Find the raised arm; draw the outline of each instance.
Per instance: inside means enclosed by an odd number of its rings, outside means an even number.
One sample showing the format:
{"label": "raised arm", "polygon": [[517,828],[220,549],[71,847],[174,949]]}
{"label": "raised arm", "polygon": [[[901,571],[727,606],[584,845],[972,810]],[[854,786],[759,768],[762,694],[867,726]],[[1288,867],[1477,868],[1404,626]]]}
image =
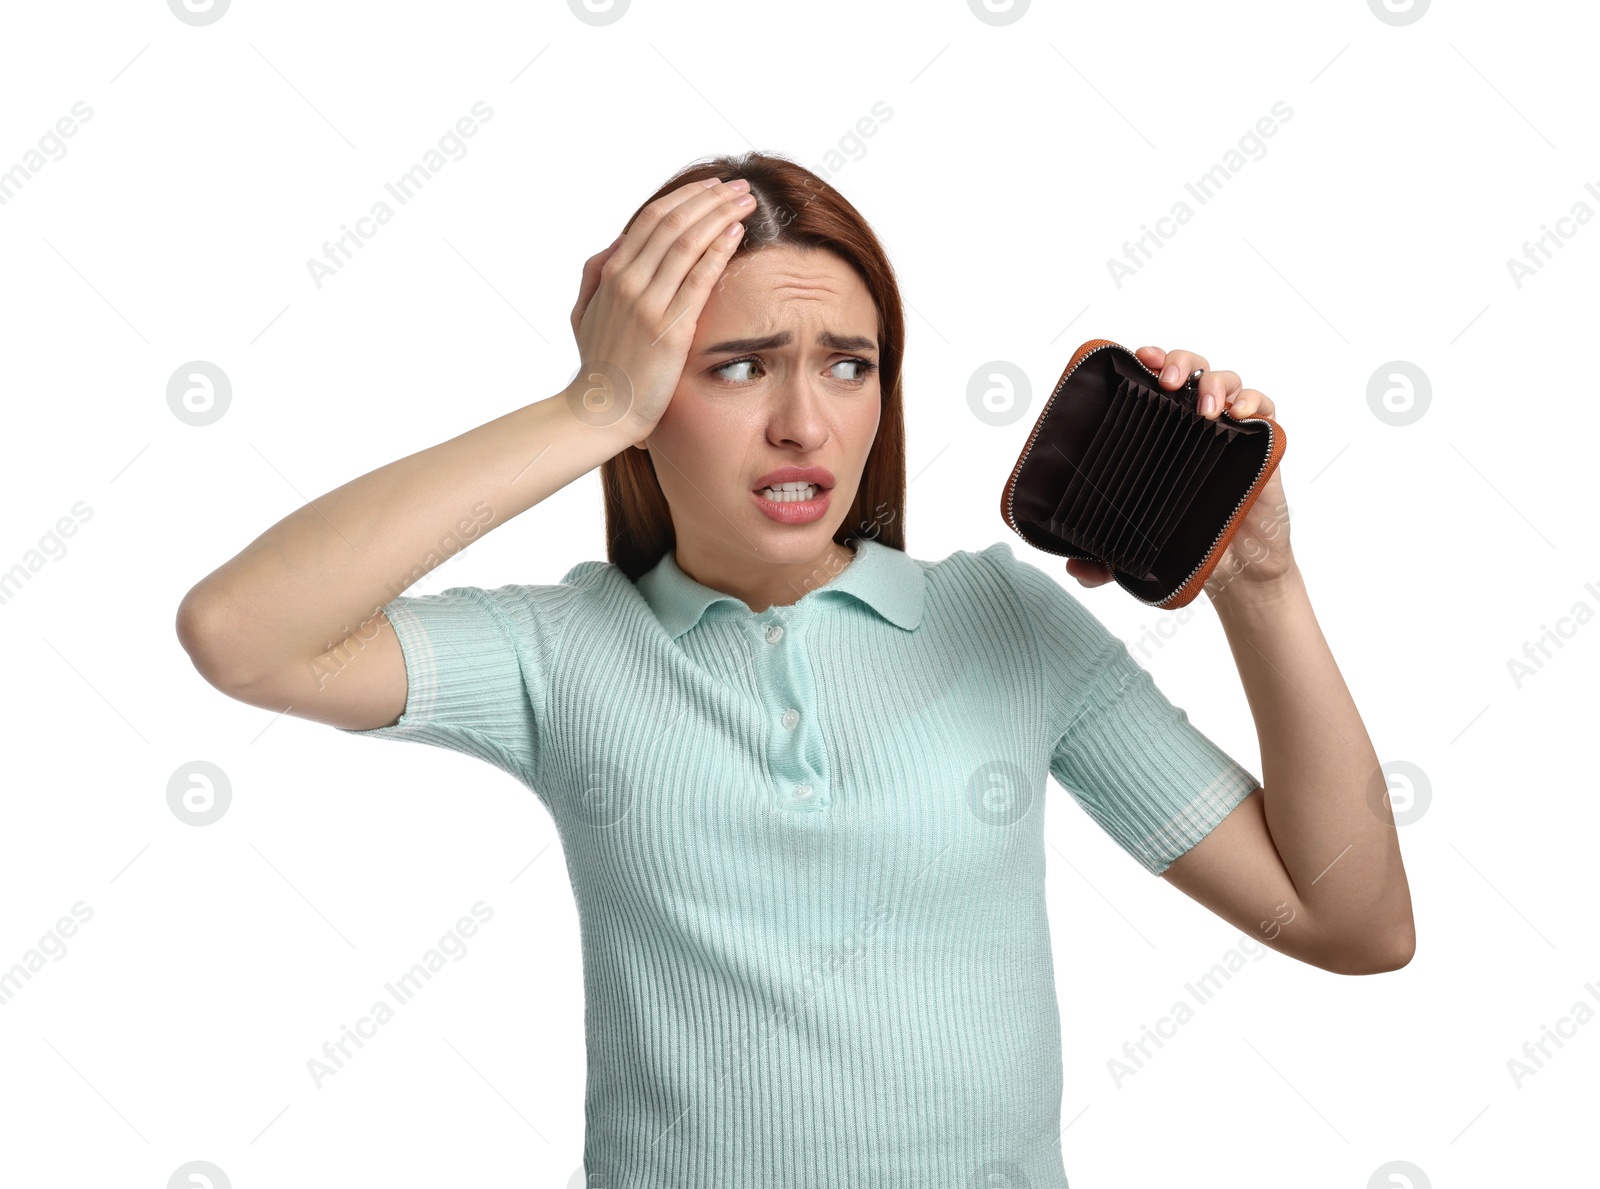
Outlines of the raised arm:
{"label": "raised arm", "polygon": [[177,608],[177,637],[206,681],[238,700],[351,730],[393,725],[406,708],[407,676],[399,642],[381,609],[456,550],[503,524],[650,433],[678,386],[701,311],[741,237],[725,233],[752,208],[737,204],[744,186],[712,180],[691,182],[644,206],[623,235],[588,260],[571,318],[583,365],[569,388],[350,481],[285,517],[191,589]]}
{"label": "raised arm", "polygon": [[622,449],[640,432],[626,422],[600,427],[577,418],[565,393],[549,397],[359,477],[291,513],[190,589],[178,608],[176,633],[201,675],[212,685],[240,701],[342,727],[359,729],[392,724],[406,707],[407,678],[399,643],[381,609],[453,553],[551,495]]}
{"label": "raised arm", "polygon": [[[1244,932],[1287,955],[1341,974],[1372,974],[1400,969],[1413,957],[1417,932],[1384,770],[1313,611],[1302,574],[1293,557],[1280,469],[1264,487],[1205,587],[1226,634],[1261,744],[1262,788],[1251,793],[1227,817],[1162,873],[1168,882]],[[1202,416],[1215,419],[1225,407],[1232,417],[1277,416],[1272,400],[1259,390],[1243,388],[1236,372],[1212,370],[1199,354],[1144,346],[1137,354],[1161,374],[1162,387],[1177,388],[1195,367],[1208,369],[1200,384]],[[1088,586],[1109,580],[1104,568],[1073,560],[1067,571]]]}

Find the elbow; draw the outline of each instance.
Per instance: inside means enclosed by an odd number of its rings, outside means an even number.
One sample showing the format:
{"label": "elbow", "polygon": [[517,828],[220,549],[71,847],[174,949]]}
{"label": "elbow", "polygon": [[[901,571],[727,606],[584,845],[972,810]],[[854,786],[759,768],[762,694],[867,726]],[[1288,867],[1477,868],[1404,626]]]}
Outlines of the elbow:
{"label": "elbow", "polygon": [[224,610],[216,601],[201,594],[201,587],[197,586],[186,595],[177,609],[174,626],[178,641],[202,678],[215,688],[226,692],[245,683],[243,674],[236,671],[228,644],[231,634]]}
{"label": "elbow", "polygon": [[1406,929],[1400,933],[1387,952],[1386,963],[1373,973],[1379,973],[1398,970],[1409,964],[1414,956],[1416,942],[1414,925],[1408,924]]}
{"label": "elbow", "polygon": [[1344,975],[1368,975],[1392,972],[1403,968],[1411,962],[1415,952],[1415,928],[1409,926],[1391,937],[1382,945],[1374,945],[1370,940],[1364,945],[1342,947],[1326,955],[1325,960],[1317,964],[1331,972]]}
{"label": "elbow", "polygon": [[196,598],[196,588],[190,591],[179,604],[175,618],[175,631],[180,644],[191,659],[195,659],[203,646],[206,630],[206,617],[204,604]]}

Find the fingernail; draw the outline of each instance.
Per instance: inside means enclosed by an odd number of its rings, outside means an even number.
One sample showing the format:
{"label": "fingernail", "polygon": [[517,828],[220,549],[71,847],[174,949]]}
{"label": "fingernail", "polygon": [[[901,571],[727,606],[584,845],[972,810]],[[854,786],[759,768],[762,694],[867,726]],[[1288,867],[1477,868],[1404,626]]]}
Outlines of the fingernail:
{"label": "fingernail", "polygon": [[1174,364],[1169,364],[1165,366],[1160,374],[1160,382],[1167,384],[1174,384],[1178,382],[1180,376],[1178,367]]}
{"label": "fingernail", "polygon": [[1209,393],[1202,396],[1200,400],[1200,411],[1202,415],[1209,416],[1216,410],[1216,397]]}

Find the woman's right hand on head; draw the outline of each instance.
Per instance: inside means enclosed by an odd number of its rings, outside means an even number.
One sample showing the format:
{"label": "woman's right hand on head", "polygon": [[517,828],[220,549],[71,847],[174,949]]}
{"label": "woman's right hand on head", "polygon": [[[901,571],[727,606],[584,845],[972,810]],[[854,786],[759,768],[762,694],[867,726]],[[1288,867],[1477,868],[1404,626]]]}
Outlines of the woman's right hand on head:
{"label": "woman's right hand on head", "polygon": [[689,183],[643,207],[628,230],[585,262],[581,290],[570,317],[580,353],[580,371],[566,390],[578,417],[592,424],[610,427],[627,418],[642,438],[648,435],[667,408],[681,378],[700,315],[713,288],[742,237],[742,219],[755,208],[745,180],[702,180]]}

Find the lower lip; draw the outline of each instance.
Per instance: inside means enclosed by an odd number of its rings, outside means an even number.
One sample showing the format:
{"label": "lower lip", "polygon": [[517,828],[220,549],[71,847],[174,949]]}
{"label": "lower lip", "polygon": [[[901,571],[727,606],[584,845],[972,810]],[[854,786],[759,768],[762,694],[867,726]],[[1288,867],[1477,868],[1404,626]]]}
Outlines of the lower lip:
{"label": "lower lip", "polygon": [[830,504],[830,489],[819,489],[817,495],[810,500],[780,502],[769,499],[759,492],[751,492],[757,507],[770,519],[781,524],[804,524],[813,522],[825,516]]}

